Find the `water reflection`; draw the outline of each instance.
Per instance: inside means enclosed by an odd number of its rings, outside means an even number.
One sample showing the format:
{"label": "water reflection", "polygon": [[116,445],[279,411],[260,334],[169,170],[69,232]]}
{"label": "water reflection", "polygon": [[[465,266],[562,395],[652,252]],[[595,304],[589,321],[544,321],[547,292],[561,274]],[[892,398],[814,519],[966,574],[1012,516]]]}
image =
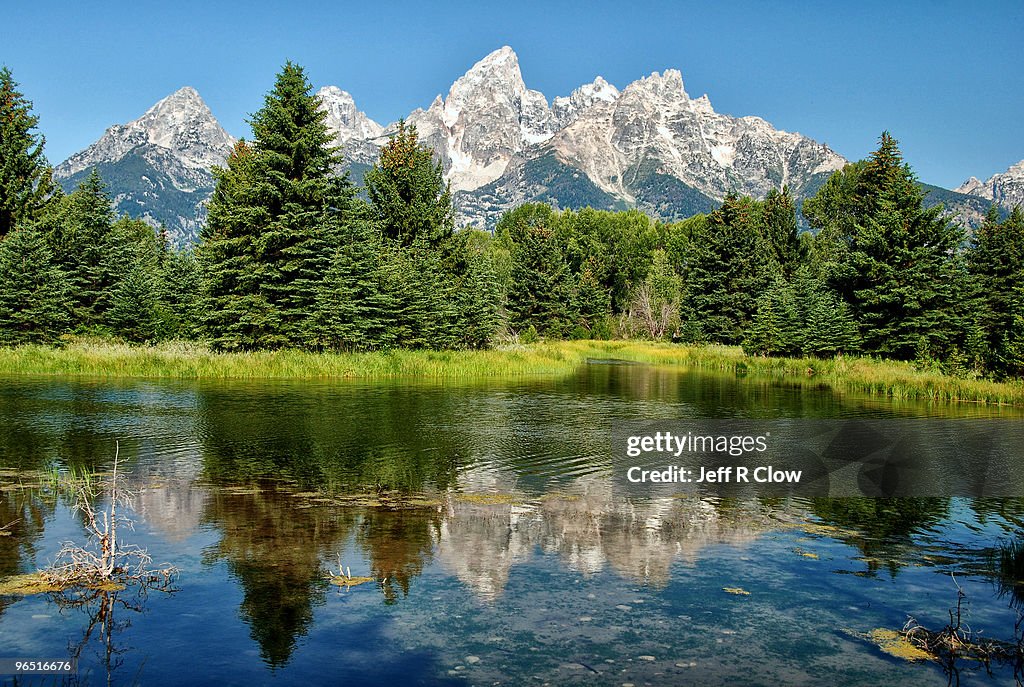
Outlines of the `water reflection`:
{"label": "water reflection", "polygon": [[[603,661],[626,661],[620,651],[668,654],[687,636],[705,666],[723,653],[721,626],[746,635],[735,651],[738,674],[719,666],[721,683],[745,675],[771,657],[776,677],[816,659],[823,670],[853,665],[853,681],[871,684],[898,669],[866,648],[839,643],[835,625],[850,613],[865,628],[900,625],[920,594],[944,600],[950,570],[972,581],[980,619],[1005,624],[1004,604],[1021,600],[1014,564],[995,564],[995,533],[1009,543],[1024,536],[1024,499],[812,499],[725,499],[625,493],[609,475],[616,466],[608,448],[611,424],[621,418],[738,417],[861,417],[1012,414],[1020,411],[904,405],[759,380],[631,366],[593,365],[572,378],[453,384],[392,383],[109,383],[57,380],[16,380],[0,389],[0,465],[17,469],[0,474],[0,527],[15,522],[0,540],[0,576],[34,568],[74,524],[62,505],[8,485],[27,470],[59,466],[108,466],[118,439],[138,493],[139,543],[161,549],[160,557],[173,563],[203,554],[180,582],[186,590],[175,603],[176,647],[202,653],[237,626],[242,640],[223,640],[232,651],[259,654],[263,672],[222,670],[220,678],[306,683],[329,669],[308,647],[349,658],[348,680],[379,683],[385,674],[402,683],[429,670],[431,684],[493,644],[489,678],[535,670],[556,682],[624,682]],[[373,583],[337,594],[324,577],[340,558],[355,574],[374,577]],[[672,661],[639,673],[647,682],[682,682]],[[17,633],[10,616],[12,597],[0,597],[0,638]],[[220,635],[205,629],[202,602],[215,606]],[[583,673],[567,679],[560,671],[569,655]],[[730,597],[723,587],[751,587],[752,597]],[[802,629],[783,632],[782,655],[775,633],[783,622]],[[650,605],[629,617],[627,609],[640,600]],[[100,653],[88,660],[99,671],[106,661]],[[144,638],[157,645],[163,626]],[[171,659],[152,655],[154,667]]]}

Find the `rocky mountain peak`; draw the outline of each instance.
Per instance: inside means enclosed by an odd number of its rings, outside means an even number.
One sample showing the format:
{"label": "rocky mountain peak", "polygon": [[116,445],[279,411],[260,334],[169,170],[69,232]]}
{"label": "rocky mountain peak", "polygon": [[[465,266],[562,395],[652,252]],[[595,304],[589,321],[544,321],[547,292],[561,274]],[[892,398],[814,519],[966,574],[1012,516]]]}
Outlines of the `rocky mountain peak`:
{"label": "rocky mountain peak", "polygon": [[960,186],[955,189],[955,192],[973,195],[990,200],[1007,209],[1011,209],[1018,204],[1024,206],[1024,160],[1011,166],[1004,172],[995,174],[987,180],[983,182],[972,176]]}
{"label": "rocky mountain peak", "polygon": [[68,177],[87,168],[100,164],[116,162],[140,146],[153,146],[170,151],[181,164],[190,169],[208,171],[211,166],[223,164],[235,141],[220,125],[196,90],[191,87],[184,87],[157,102],[137,119],[127,123],[110,127],[97,142],[67,160],[55,169],[57,177]]}
{"label": "rocky mountain peak", "polygon": [[650,75],[630,84],[625,91],[633,90],[664,99],[679,99],[688,100],[689,97],[685,90],[681,72],[676,69],[667,69],[661,73],[655,71]]}
{"label": "rocky mountain peak", "polygon": [[582,85],[576,89],[568,96],[556,97],[552,103],[552,114],[558,124],[558,128],[564,128],[578,117],[579,113],[599,102],[614,102],[620,94],[617,88],[608,82],[601,76],[597,76],[593,82]]}
{"label": "rocky mountain peak", "polygon": [[336,143],[343,144],[352,140],[363,140],[377,138],[383,133],[384,128],[367,116],[357,108],[352,95],[336,86],[325,86],[318,91],[316,95],[321,99],[321,107],[327,114],[326,123],[330,131],[335,134]]}

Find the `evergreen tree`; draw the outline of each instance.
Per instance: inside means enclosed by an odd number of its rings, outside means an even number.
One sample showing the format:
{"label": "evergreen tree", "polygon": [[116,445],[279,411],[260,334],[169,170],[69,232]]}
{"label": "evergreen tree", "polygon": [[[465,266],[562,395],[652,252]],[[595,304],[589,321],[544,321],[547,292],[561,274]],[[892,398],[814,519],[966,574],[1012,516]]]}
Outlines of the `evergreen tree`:
{"label": "evergreen tree", "polygon": [[571,312],[576,316],[576,327],[572,333],[574,338],[608,338],[609,332],[606,323],[611,313],[611,294],[600,278],[601,269],[596,258],[590,257],[583,265],[581,271],[576,274],[576,283],[572,293],[575,299],[570,308]]}
{"label": "evergreen tree", "polygon": [[698,323],[704,340],[728,344],[740,343],[756,309],[757,300],[770,282],[771,276],[763,243],[757,228],[757,209],[753,201],[730,194],[725,199],[722,206],[710,214],[699,235],[695,235],[689,243],[685,277],[689,316]]}
{"label": "evergreen tree", "polygon": [[574,317],[570,307],[574,299],[572,276],[554,232],[555,214],[547,205],[523,205],[505,214],[499,222],[496,230],[500,238],[509,248],[511,259],[511,275],[507,303],[510,324],[514,329],[522,331],[532,326],[538,333],[555,337],[563,336],[571,330]]}
{"label": "evergreen tree", "polygon": [[205,307],[203,326],[215,347],[226,349],[272,348],[318,344],[312,339],[311,318],[315,317],[323,290],[322,281],[338,248],[342,229],[353,217],[354,191],[347,177],[332,173],[341,161],[325,123],[326,116],[301,67],[288,62],[278,75],[273,89],[266,95],[263,108],[252,117],[253,143],[240,142],[229,158],[227,167],[216,172],[217,183],[198,255],[203,276]]}
{"label": "evergreen tree", "polygon": [[756,310],[743,342],[744,351],[749,355],[783,356],[800,354],[801,350],[801,340],[805,325],[801,320],[793,290],[783,279],[779,278],[757,299]]}
{"label": "evergreen tree", "polygon": [[387,336],[387,325],[393,305],[382,291],[379,262],[381,246],[365,223],[358,222],[348,228],[349,234],[335,253],[330,267],[321,285],[317,301],[317,315],[312,321],[312,329],[308,337],[315,347],[332,350],[370,350],[387,347],[391,342]]}
{"label": "evergreen tree", "polygon": [[371,208],[372,215],[384,237],[407,247],[417,243],[433,248],[445,247],[454,233],[454,214],[450,189],[443,177],[443,166],[433,161],[433,150],[419,143],[415,126],[407,126],[403,120],[399,122],[397,131],[382,149],[377,164],[365,174],[364,181]]}
{"label": "evergreen tree", "polygon": [[827,357],[842,353],[850,353],[858,350],[860,337],[857,325],[847,305],[823,282],[803,270],[796,277],[794,284],[794,297],[799,319],[799,335],[796,340],[801,354],[818,357]]}
{"label": "evergreen tree", "polygon": [[864,348],[869,352],[902,359],[942,358],[967,345],[962,309],[956,306],[957,295],[967,286],[954,253],[962,240],[962,231],[941,216],[942,207],[923,208],[923,193],[908,165],[904,164],[895,140],[885,131],[878,149],[864,164],[843,170],[835,183],[826,186],[810,206],[813,221],[828,220],[831,234],[821,244],[836,246],[831,256],[832,264],[823,270],[832,285],[850,306],[862,330]]}
{"label": "evergreen tree", "polygon": [[63,273],[56,264],[44,236],[33,228],[22,228],[10,233],[0,244],[0,345],[8,346],[29,343],[52,343],[67,330],[69,322],[69,303],[68,284]]}
{"label": "evergreen tree", "polygon": [[136,258],[128,271],[111,290],[109,311],[106,316],[106,320],[113,333],[133,343],[147,343],[156,340],[160,333],[161,322],[158,297],[151,268],[144,259]]}
{"label": "evergreen tree", "polygon": [[1009,351],[1010,339],[1016,337],[1015,318],[1015,306],[1020,296],[1022,286],[1021,277],[1024,273],[1024,215],[1018,206],[1005,220],[1001,221],[997,208],[993,205],[981,226],[975,231],[966,260],[973,288],[971,300],[976,303],[975,321],[983,334],[987,368],[998,375],[1010,373],[1006,363],[1015,357]]}
{"label": "evergreen tree", "polygon": [[124,273],[122,257],[122,236],[114,231],[114,212],[105,186],[95,168],[89,176],[63,201],[59,220],[51,224],[48,239],[59,266],[68,277],[72,302],[73,326],[80,328],[90,329],[102,326],[113,286]]}
{"label": "evergreen tree", "polygon": [[38,117],[32,113],[32,103],[20,93],[8,67],[0,67],[0,240],[22,224],[30,224],[37,221],[59,195],[59,190],[52,181],[52,171],[43,153],[45,139],[35,131],[38,125]]}
{"label": "evergreen tree", "polygon": [[197,260],[193,250],[181,251],[169,249],[164,256],[160,264],[157,282],[161,333],[171,339],[190,339],[198,335],[202,283]]}
{"label": "evergreen tree", "polygon": [[791,279],[803,260],[803,248],[797,223],[795,206],[787,186],[780,192],[773,189],[769,190],[762,206],[761,219],[761,232],[772,262],[777,266],[784,278]]}
{"label": "evergreen tree", "polygon": [[461,340],[467,348],[486,348],[501,324],[502,291],[492,257],[489,253],[481,251],[476,253],[471,253],[469,265],[464,282],[458,293],[459,321],[463,330]]}
{"label": "evergreen tree", "polygon": [[202,286],[201,326],[215,348],[226,350],[248,350],[282,345],[283,341],[272,326],[271,308],[261,289],[259,263],[255,244],[261,227],[269,221],[270,210],[262,201],[258,186],[260,170],[255,150],[242,139],[236,145],[223,168],[215,168],[216,187],[209,205],[207,225],[203,228],[196,254]]}
{"label": "evergreen tree", "polygon": [[259,200],[267,212],[266,222],[261,224],[255,243],[261,291],[269,307],[267,345],[304,345],[309,334],[308,318],[315,312],[317,296],[337,245],[342,225],[350,219],[354,192],[347,176],[337,177],[332,170],[342,162],[325,122],[327,115],[301,67],[288,61],[277,77],[274,88],[265,98],[264,107],[254,115],[252,123],[257,174],[255,178]]}

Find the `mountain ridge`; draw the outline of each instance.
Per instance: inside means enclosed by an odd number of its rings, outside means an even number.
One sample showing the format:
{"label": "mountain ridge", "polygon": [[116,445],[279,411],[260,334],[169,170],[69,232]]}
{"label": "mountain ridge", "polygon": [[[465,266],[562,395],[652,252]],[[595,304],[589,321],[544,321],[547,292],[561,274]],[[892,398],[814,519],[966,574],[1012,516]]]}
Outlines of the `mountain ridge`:
{"label": "mountain ridge", "polygon": [[[640,77],[621,90],[600,76],[553,100],[524,83],[516,52],[505,45],[476,62],[425,108],[414,109],[405,119],[434,150],[452,187],[460,225],[492,228],[502,213],[521,202],[542,201],[563,209],[588,205],[609,209],[636,207],[667,220],[710,209],[731,191],[761,197],[770,189],[788,185],[798,200],[813,193],[828,176],[848,161],[824,144],[794,132],[785,131],[754,115],[737,117],[715,111],[707,94],[694,99],[687,93],[681,71],[672,68]],[[108,128],[99,140],[56,166],[54,175],[69,190],[95,165],[108,180],[117,210],[167,225],[174,240],[182,245],[194,242],[205,219],[205,204],[214,187],[210,166],[223,164],[236,140],[222,128],[194,88],[184,87],[156,103],[136,120]],[[352,94],[331,85],[318,89],[327,124],[347,168],[357,180],[374,162],[398,123],[378,124],[359,109]],[[1024,197],[1024,162],[983,183],[973,178],[957,189],[940,195],[957,206],[948,210],[964,221],[977,223],[979,203]]]}

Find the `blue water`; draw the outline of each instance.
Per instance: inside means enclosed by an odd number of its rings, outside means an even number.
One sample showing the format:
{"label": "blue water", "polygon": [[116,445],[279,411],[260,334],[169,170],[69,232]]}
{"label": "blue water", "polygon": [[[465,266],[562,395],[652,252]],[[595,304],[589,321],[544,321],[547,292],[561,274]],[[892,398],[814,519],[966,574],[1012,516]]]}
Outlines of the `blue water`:
{"label": "blue water", "polygon": [[[935,662],[910,663],[887,655],[860,635],[876,628],[901,629],[910,616],[926,627],[940,629],[963,588],[970,627],[996,638],[1014,640],[1014,590],[989,562],[993,546],[1020,538],[1024,505],[1015,499],[755,500],[625,495],[617,484],[607,446],[609,423],[621,417],[768,417],[1007,416],[1011,412],[908,405],[708,375],[604,364],[567,379],[475,384],[229,384],[5,380],[0,404],[0,526],[18,520],[0,540],[0,574],[28,572],[49,562],[64,540],[84,542],[84,529],[68,498],[25,486],[48,467],[109,469],[116,441],[133,489],[135,530],[123,536],[179,570],[174,593],[123,591],[77,609],[47,596],[0,598],[0,657],[64,658],[79,651],[78,678],[0,678],[0,684],[315,684],[594,685],[759,684],[946,684],[950,676]],[[993,674],[961,661],[959,684],[1014,684],[1012,666],[993,666]],[[339,590],[325,579],[340,561],[354,574],[375,578],[362,586]],[[104,600],[115,610],[90,626]]]}

